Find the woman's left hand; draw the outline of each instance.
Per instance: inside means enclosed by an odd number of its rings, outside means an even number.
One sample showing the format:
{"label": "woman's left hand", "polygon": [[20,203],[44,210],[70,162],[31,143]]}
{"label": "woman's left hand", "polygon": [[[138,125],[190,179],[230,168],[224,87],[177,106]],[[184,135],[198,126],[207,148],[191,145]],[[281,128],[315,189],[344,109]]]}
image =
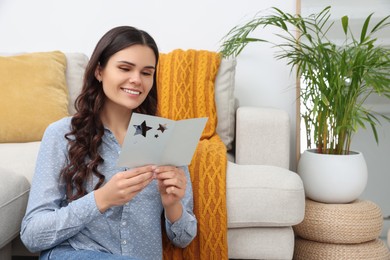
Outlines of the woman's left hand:
{"label": "woman's left hand", "polygon": [[186,176],[183,169],[173,166],[159,166],[154,170],[158,184],[159,190],[161,197],[162,203],[165,210],[165,214],[172,223],[179,218],[181,217],[182,211],[181,199],[184,197],[186,189],[187,181]]}
{"label": "woman's left hand", "polygon": [[170,205],[180,201],[184,197],[186,188],[186,181],[187,183],[186,177],[184,171],[180,168],[172,166],[158,166],[155,170],[156,175],[156,179],[158,180],[159,191],[161,195],[162,201],[164,207],[169,207]]}

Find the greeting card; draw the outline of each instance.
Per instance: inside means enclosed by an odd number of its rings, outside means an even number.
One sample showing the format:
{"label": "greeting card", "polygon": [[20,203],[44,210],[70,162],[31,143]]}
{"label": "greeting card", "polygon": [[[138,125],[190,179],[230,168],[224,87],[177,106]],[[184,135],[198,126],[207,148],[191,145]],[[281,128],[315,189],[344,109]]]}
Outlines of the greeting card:
{"label": "greeting card", "polygon": [[117,165],[121,167],[136,167],[149,164],[162,165],[171,165],[178,166],[189,165],[191,161],[196,148],[204,128],[207,121],[207,117],[178,120],[172,120],[160,117],[141,114],[137,113],[133,113],[129,124]]}

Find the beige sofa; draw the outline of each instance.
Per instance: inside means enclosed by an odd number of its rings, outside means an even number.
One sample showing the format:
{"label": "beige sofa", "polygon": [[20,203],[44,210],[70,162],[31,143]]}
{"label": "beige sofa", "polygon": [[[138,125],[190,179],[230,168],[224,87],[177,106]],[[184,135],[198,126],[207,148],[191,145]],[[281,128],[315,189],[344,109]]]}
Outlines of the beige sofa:
{"label": "beige sofa", "polygon": [[[288,170],[289,166],[289,118],[287,113],[278,109],[254,107],[237,107],[234,96],[234,90],[235,60],[223,60],[220,67],[216,81],[216,98],[218,118],[218,126],[217,131],[230,151],[234,151],[234,156],[230,153],[227,168],[227,177],[228,247],[229,258],[246,259],[292,259],[294,247],[294,235],[292,226],[303,221],[305,204],[303,185],[298,175]],[[28,142],[26,143],[0,143],[0,259],[5,260],[11,259],[12,255],[29,255],[18,238],[21,220],[24,214],[40,142]],[[72,104],[80,89],[83,73],[88,59],[86,55],[78,53],[66,53],[67,63],[66,79],[69,90],[69,112],[74,113]]]}

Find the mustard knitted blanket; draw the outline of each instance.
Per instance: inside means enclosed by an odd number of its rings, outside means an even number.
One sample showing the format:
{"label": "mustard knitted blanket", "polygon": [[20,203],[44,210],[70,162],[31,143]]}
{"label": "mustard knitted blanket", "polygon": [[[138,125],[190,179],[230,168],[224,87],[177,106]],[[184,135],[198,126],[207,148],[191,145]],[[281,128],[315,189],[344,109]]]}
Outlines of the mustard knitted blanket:
{"label": "mustard knitted blanket", "polygon": [[199,117],[208,117],[208,121],[189,168],[191,176],[194,198],[194,212],[198,221],[198,235],[186,249],[175,248],[164,236],[164,259],[214,259],[218,260],[228,259],[227,250],[227,223],[226,200],[226,147],[216,133],[217,118],[214,94],[214,82],[220,63],[220,55],[214,52],[193,50],[184,51],[179,49],[167,54],[160,54],[159,66],[157,72],[158,100],[158,110],[160,116],[176,120]]}

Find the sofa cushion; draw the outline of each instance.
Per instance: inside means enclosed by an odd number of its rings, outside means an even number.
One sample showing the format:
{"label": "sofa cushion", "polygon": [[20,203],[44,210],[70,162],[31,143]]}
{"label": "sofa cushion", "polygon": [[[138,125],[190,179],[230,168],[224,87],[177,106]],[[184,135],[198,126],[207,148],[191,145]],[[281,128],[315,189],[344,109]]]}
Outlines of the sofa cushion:
{"label": "sofa cushion", "polygon": [[88,63],[89,59],[85,54],[81,53],[65,53],[67,64],[66,75],[66,79],[68,87],[69,93],[69,105],[68,110],[70,115],[73,115],[75,113],[75,109],[74,104],[77,97],[80,94],[83,82],[84,72]]}
{"label": "sofa cushion", "polygon": [[234,93],[235,77],[236,59],[222,59],[220,65],[216,78],[215,83],[215,96],[217,115],[218,119],[217,126],[216,130],[222,140],[226,146],[227,150],[231,150],[233,145],[234,138],[235,132],[235,113],[236,107]]}
{"label": "sofa cushion", "polygon": [[292,227],[272,227],[250,228],[230,228],[228,231],[228,255],[229,259],[292,259],[294,248],[294,235]]}
{"label": "sofa cushion", "polygon": [[25,142],[41,140],[45,129],[50,123],[68,115],[68,90],[65,77],[66,63],[66,59],[64,54],[58,51],[51,52],[30,53],[13,56],[0,57],[0,89],[1,93],[0,100],[0,142]]}
{"label": "sofa cushion", "polygon": [[21,175],[12,173],[6,171],[0,170],[0,235],[0,249],[8,243],[19,234],[21,222],[24,215],[28,199],[28,194],[30,187],[30,185],[25,177]]}
{"label": "sofa cushion", "polygon": [[289,226],[297,224],[303,221],[305,205],[305,196],[302,182],[300,178],[297,174],[286,169],[274,166],[260,165],[239,165],[234,163],[228,162],[226,182],[227,188],[227,194],[228,228],[255,227],[274,227]]}

